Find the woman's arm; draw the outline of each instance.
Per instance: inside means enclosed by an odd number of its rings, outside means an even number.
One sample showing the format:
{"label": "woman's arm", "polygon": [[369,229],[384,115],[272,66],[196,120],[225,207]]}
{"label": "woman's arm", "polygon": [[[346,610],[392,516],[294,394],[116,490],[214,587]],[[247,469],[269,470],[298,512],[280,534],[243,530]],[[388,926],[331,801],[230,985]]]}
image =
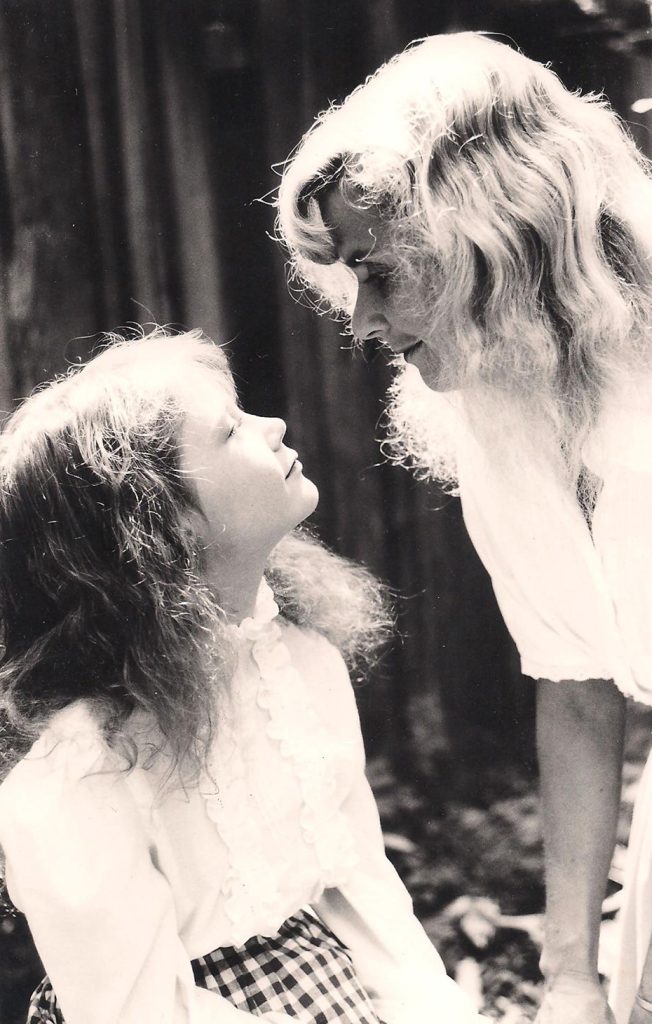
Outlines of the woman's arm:
{"label": "woman's arm", "polygon": [[596,973],[601,908],[614,846],[621,785],[625,700],[611,681],[602,680],[557,683],[539,679],[537,695],[537,729],[545,850],[547,899],[546,932],[541,967],[547,981],[547,991],[536,1024],[606,1024],[613,1021]]}
{"label": "woman's arm", "polygon": [[629,1024],[652,1024],[652,938],[648,949],[634,1005],[629,1020]]}

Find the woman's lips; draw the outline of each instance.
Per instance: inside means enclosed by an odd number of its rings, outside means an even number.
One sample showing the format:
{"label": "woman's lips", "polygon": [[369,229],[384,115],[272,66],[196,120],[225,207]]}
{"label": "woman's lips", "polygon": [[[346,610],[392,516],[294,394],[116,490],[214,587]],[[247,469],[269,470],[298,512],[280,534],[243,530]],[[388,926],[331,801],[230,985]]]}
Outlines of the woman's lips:
{"label": "woman's lips", "polygon": [[417,341],[415,344],[403,351],[403,356],[406,362],[413,362],[413,358],[418,352],[422,347],[424,343],[421,341]]}
{"label": "woman's lips", "polygon": [[395,345],[390,342],[386,343],[393,353],[395,355],[400,355],[406,358],[411,353],[423,344],[422,339],[416,338],[409,339],[400,344]]}

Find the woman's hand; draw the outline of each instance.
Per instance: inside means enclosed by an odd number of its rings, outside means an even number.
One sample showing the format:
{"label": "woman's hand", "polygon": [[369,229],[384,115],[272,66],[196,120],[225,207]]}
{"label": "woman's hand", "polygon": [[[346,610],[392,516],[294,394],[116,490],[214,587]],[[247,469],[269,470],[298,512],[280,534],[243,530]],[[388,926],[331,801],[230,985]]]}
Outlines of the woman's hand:
{"label": "woman's hand", "polygon": [[[604,991],[597,977],[570,972],[567,974],[559,973],[548,983],[541,1007],[534,1024],[615,1024],[615,1020],[607,1002]],[[630,1024],[652,1024],[652,1017],[649,1016],[630,1020]]]}
{"label": "woman's hand", "polygon": [[639,1000],[637,997],[630,1015],[628,1024],[652,1024],[652,1001],[646,998]]}

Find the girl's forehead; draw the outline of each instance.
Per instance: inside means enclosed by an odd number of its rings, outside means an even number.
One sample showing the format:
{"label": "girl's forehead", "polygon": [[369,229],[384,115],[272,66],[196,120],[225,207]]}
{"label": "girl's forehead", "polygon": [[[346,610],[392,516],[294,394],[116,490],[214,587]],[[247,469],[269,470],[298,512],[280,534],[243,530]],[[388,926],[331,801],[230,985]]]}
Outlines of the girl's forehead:
{"label": "girl's forehead", "polygon": [[195,419],[205,422],[207,426],[218,423],[237,409],[237,396],[234,388],[230,381],[215,373],[204,373],[180,383],[179,392],[180,403],[185,414]]}

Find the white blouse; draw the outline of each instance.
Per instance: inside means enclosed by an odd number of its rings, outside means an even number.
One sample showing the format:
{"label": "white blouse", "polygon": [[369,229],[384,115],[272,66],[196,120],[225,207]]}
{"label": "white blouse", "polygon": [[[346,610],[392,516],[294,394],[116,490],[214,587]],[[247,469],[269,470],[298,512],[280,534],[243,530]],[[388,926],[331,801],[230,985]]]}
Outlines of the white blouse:
{"label": "white blouse", "polygon": [[585,464],[602,481],[590,529],[576,500],[553,481],[546,481],[527,467],[512,481],[500,478],[479,446],[467,438],[460,460],[460,492],[465,522],[474,545],[491,577],[498,604],[520,654],[523,673],[538,679],[565,680],[614,679],[623,693],[652,705],[652,385],[641,382],[614,393],[606,400],[598,422],[582,453]]}
{"label": "white blouse", "polygon": [[128,773],[106,743],[83,700],[61,711],[0,788],[0,835],[10,896],[26,916],[68,1024],[225,1024],[251,1018],[216,993],[196,987],[189,961],[222,946],[240,945],[254,934],[273,935],[287,917],[309,903],[350,950],[358,975],[384,1024],[409,1024],[429,1020],[466,1024],[478,1019],[463,993],[446,975],[441,960],[412,912],[410,898],[384,853],[377,809],[364,773],[364,754],[353,692],[340,655],[323,637],[280,622],[270,589],[262,585],[255,615],[236,628],[240,639],[239,663],[230,694],[224,699],[209,763],[196,788],[164,790],[165,759],[147,765],[147,723],[135,716],[131,728],[144,760]]}

